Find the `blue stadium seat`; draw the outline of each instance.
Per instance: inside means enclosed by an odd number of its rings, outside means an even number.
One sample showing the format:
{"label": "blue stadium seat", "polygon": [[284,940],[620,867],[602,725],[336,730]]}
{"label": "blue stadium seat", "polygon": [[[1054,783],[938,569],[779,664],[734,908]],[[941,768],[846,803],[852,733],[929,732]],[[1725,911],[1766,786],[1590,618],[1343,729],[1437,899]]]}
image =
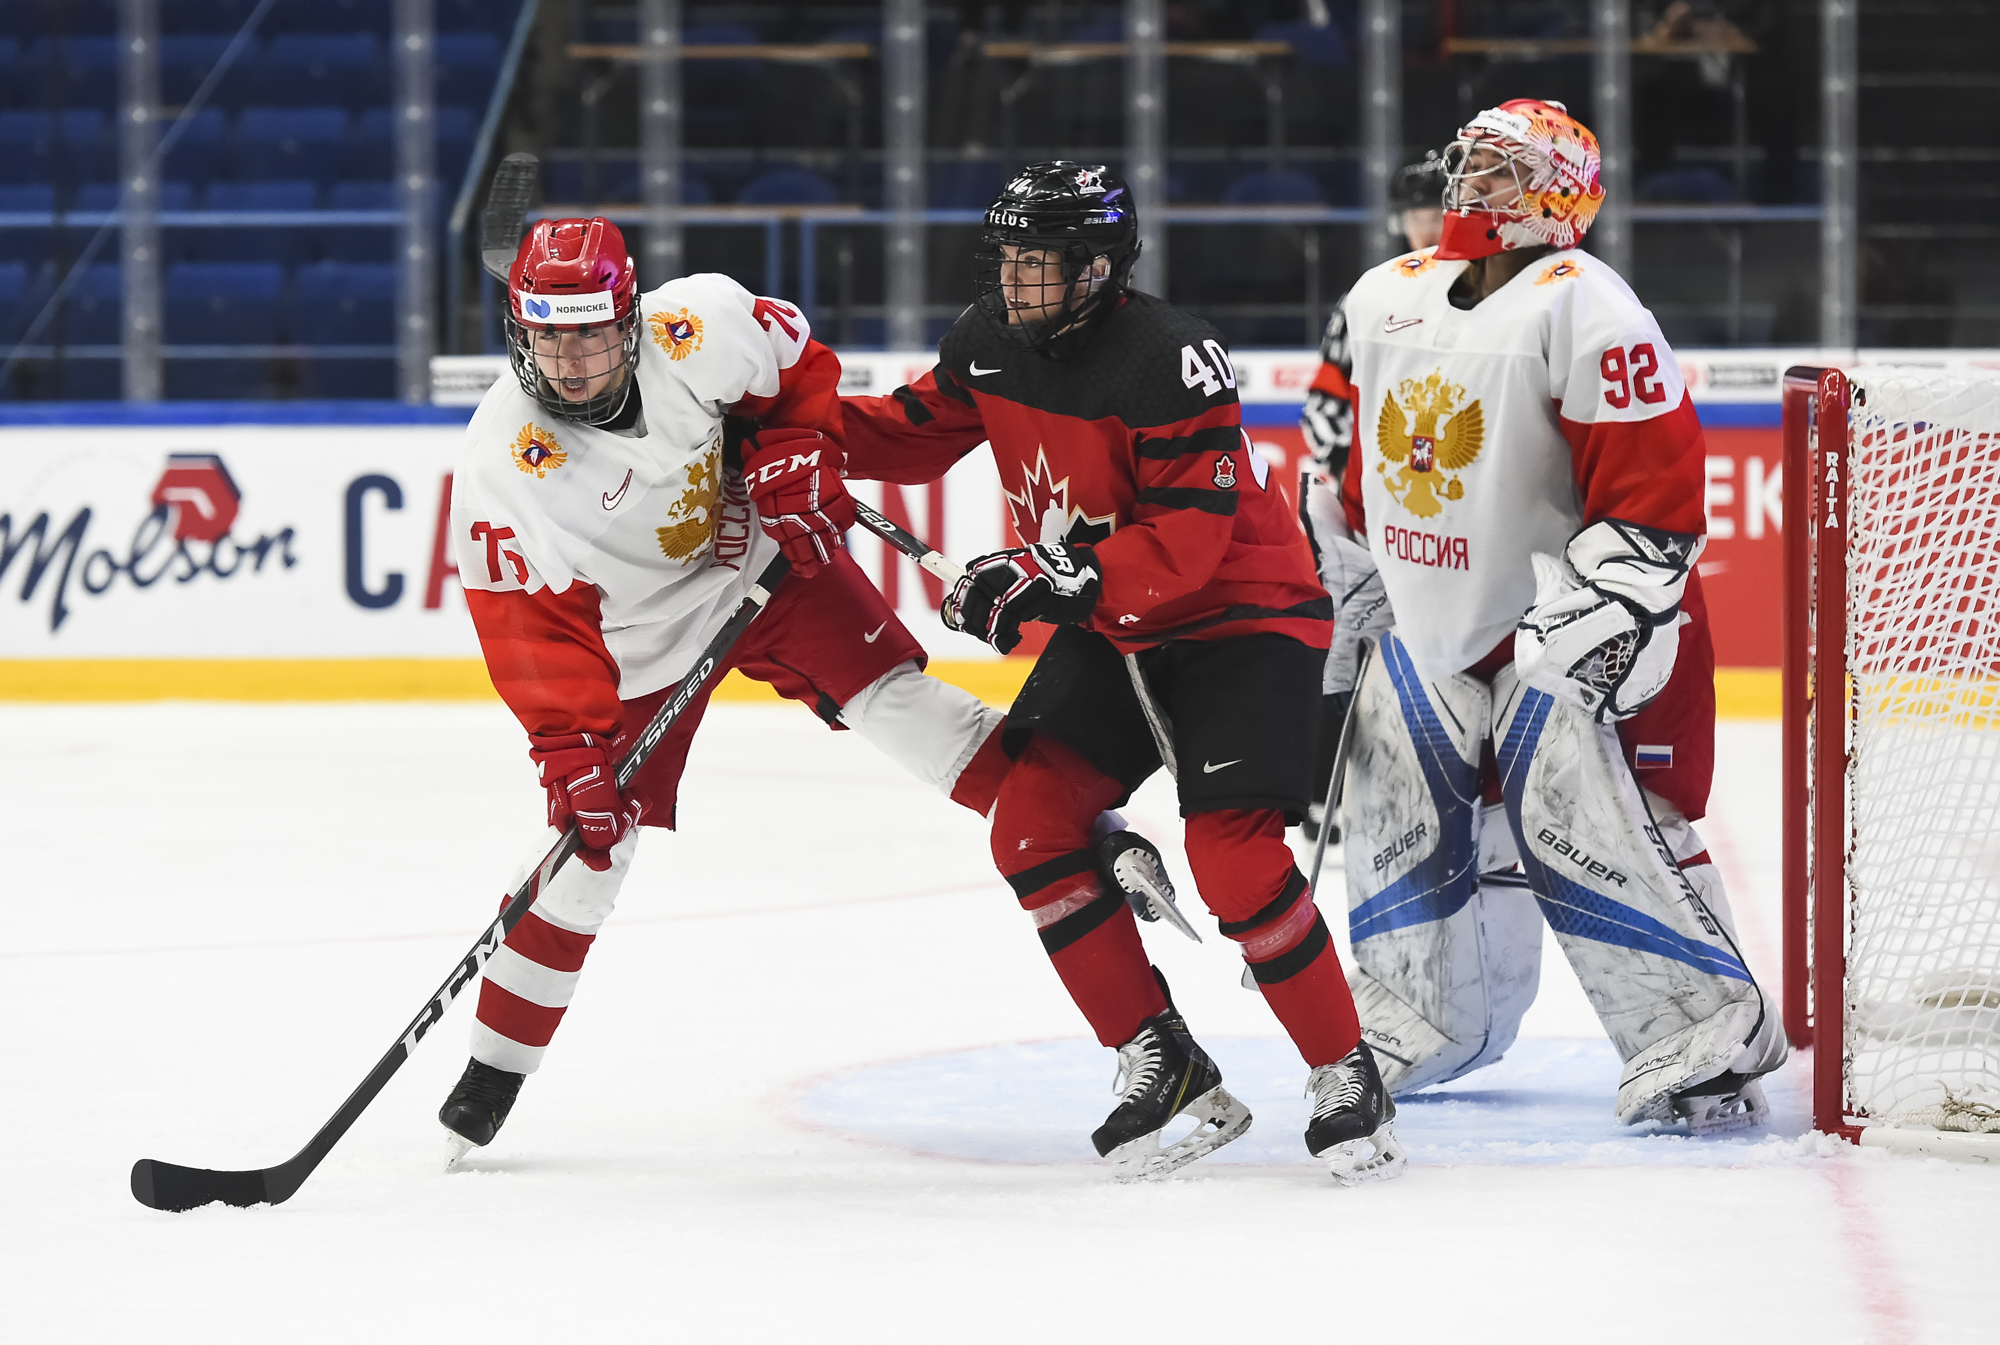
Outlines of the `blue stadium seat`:
{"label": "blue stadium seat", "polygon": [[439,104],[458,104],[483,109],[490,98],[502,57],[502,43],[496,35],[486,32],[447,33],[437,35],[435,49],[435,98]]}
{"label": "blue stadium seat", "polygon": [[1325,203],[1321,185],[1310,176],[1290,170],[1261,170],[1237,179],[1223,192],[1222,203],[1234,205],[1316,205]]}
{"label": "blue stadium seat", "polygon": [[117,39],[110,36],[70,36],[59,39],[46,37],[35,45],[31,58],[16,65],[16,78],[41,89],[41,105],[68,107],[89,106],[109,110],[116,104],[119,55]]}
{"label": "blue stadium seat", "polygon": [[36,110],[0,111],[0,162],[5,179],[12,182],[52,182],[63,185],[116,175],[116,151],[106,134],[104,113],[94,108],[70,108],[58,113]]}
{"label": "blue stadium seat", "polygon": [[16,70],[20,55],[20,43],[16,38],[9,36],[0,36],[0,107],[16,106],[23,98],[28,96],[28,90]]}
{"label": "blue stadium seat", "polygon": [[[52,258],[54,237],[52,225],[0,229],[0,259],[40,265]],[[0,185],[0,212],[52,212],[55,208],[55,190],[50,184]]]}
{"label": "blue stadium seat", "polygon": [[348,136],[348,114],[344,108],[332,106],[285,108],[260,106],[245,108],[238,120],[232,158],[235,176],[241,180],[310,178],[324,185],[341,176],[342,147]]}
{"label": "blue stadium seat", "polygon": [[1340,27],[1334,23],[1320,29],[1304,21],[1267,23],[1255,31],[1255,41],[1283,41],[1291,44],[1296,61],[1302,66],[1325,70],[1345,68],[1351,61],[1348,39]]}
{"label": "blue stadium seat", "polygon": [[1697,165],[1687,165],[1651,174],[1638,184],[1637,195],[1641,201],[1711,204],[1735,203],[1741,199],[1734,182],[1713,168]]}
{"label": "blue stadium seat", "polygon": [[235,33],[256,7],[257,0],[160,0],[160,27],[163,32],[186,33]]}
{"label": "blue stadium seat", "polygon": [[52,281],[46,265],[14,262],[0,262],[0,350],[20,340],[46,300]]}
{"label": "blue stadium seat", "polygon": [[[304,259],[309,241],[305,227],[283,226],[190,229],[187,255],[194,260],[213,262],[296,262]],[[308,178],[257,182],[216,182],[209,186],[203,208],[219,211],[308,211],[318,208],[318,186]]]}
{"label": "blue stadium seat", "polygon": [[439,105],[436,109],[436,133],[434,145],[434,166],[446,202],[453,199],[469,163],[479,124],[479,117],[471,108]]}
{"label": "blue stadium seat", "polygon": [[1007,180],[1009,168],[997,161],[960,161],[933,165],[927,175],[926,190],[930,207],[936,209],[984,209],[992,203]]}
{"label": "blue stadium seat", "polygon": [[[96,182],[83,185],[76,194],[74,209],[81,211],[111,211],[118,207],[123,189],[122,182]],[[167,212],[192,209],[193,193],[192,184],[180,181],[166,181],[159,185],[158,208]]]}
{"label": "blue stadium seat", "polygon": [[[396,233],[394,227],[372,226],[340,227],[313,230],[313,246],[320,255],[338,262],[387,262],[393,255]],[[333,210],[396,210],[396,187],[392,181],[340,181],[332,187],[326,206]]]}
{"label": "blue stadium seat", "polygon": [[831,183],[819,175],[803,169],[779,169],[765,173],[751,181],[738,195],[736,203],[746,205],[829,204],[838,203],[839,193]]}
{"label": "blue stadium seat", "polygon": [[[326,262],[298,269],[294,277],[293,340],[301,344],[392,344],[398,287],[395,266],[387,264],[347,264]],[[333,398],[391,398],[394,394],[394,363],[392,359],[315,359],[302,362],[301,392],[306,396]]]}
{"label": "blue stadium seat", "polygon": [[286,33],[273,37],[261,54],[250,83],[251,95],[257,103],[275,106],[318,107],[336,103],[355,108],[383,103],[389,99],[389,68],[374,34],[366,32],[348,33]]}
{"label": "blue stadium seat", "polygon": [[204,109],[188,119],[166,156],[165,173],[171,179],[190,181],[200,187],[219,175],[228,122],[222,110],[211,107]]}
{"label": "blue stadium seat", "polygon": [[309,3],[279,4],[266,21],[266,31],[272,34],[299,31],[350,32],[367,30],[386,35],[391,25],[393,0],[309,0]]}
{"label": "blue stadium seat", "polygon": [[117,264],[97,264],[85,268],[74,280],[55,321],[43,334],[42,343],[73,345],[115,345],[121,340],[122,270]]}
{"label": "blue stadium seat", "polygon": [[170,344],[272,344],[279,339],[279,312],[284,289],[284,269],[275,263],[223,263],[191,262],[168,266],[164,284],[164,327]]}
{"label": "blue stadium seat", "polygon": [[338,155],[341,178],[350,180],[376,177],[393,167],[392,135],[394,123],[392,111],[386,107],[365,109],[354,121],[347,140],[341,147]]}
{"label": "blue stadium seat", "polygon": [[[161,94],[163,102],[169,105],[184,105],[197,91],[229,46],[230,38],[227,34],[173,34],[162,37],[160,42]],[[254,43],[246,53],[241,53],[215,94],[222,95],[225,86],[232,92],[239,92],[246,83],[245,73],[255,62],[256,50]]]}

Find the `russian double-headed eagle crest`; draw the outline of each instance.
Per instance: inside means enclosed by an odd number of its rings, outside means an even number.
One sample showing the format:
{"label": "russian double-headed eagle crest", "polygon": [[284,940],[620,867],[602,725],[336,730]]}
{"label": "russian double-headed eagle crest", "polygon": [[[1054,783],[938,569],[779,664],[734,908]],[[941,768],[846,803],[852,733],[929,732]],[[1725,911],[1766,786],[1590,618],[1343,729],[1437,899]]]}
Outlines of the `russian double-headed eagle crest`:
{"label": "russian double-headed eagle crest", "polygon": [[1483,411],[1478,399],[1467,401],[1465,388],[1445,380],[1440,369],[1425,378],[1404,380],[1384,398],[1377,423],[1377,441],[1382,460],[1375,464],[1391,497],[1415,517],[1428,518],[1442,513],[1443,501],[1463,498],[1464,488],[1456,474],[1473,464],[1483,446]]}
{"label": "russian double-headed eagle crest", "polygon": [[544,480],[548,472],[556,470],[566,463],[568,455],[550,431],[531,423],[520,430],[511,447],[511,456],[518,470]]}
{"label": "russian double-headed eagle crest", "polygon": [[654,341],[667,352],[671,360],[678,361],[699,350],[703,340],[703,324],[700,318],[685,308],[676,313],[656,312],[649,315],[648,320]]}
{"label": "russian double-headed eagle crest", "polygon": [[720,490],[720,445],[712,443],[709,450],[685,469],[689,488],[671,505],[668,525],[656,529],[657,540],[663,554],[670,559],[686,563],[710,546],[715,528]]}

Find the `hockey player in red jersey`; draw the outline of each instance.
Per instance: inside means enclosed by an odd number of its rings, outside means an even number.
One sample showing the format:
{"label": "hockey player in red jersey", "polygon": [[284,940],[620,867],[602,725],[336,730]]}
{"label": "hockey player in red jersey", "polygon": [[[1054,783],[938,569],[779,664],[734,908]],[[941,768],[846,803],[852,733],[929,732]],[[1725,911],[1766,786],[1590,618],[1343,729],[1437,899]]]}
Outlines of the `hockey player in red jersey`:
{"label": "hockey player in red jersey", "polygon": [[[1090,855],[1091,821],[1168,761],[1177,765],[1188,854],[1200,892],[1308,1065],[1313,1111],[1306,1144],[1343,1183],[1394,1174],[1403,1161],[1389,1124],[1393,1112],[1360,1029],[1329,933],[1283,836],[1307,805],[1311,765],[1295,750],[1299,721],[1316,713],[1331,610],[1298,527],[1241,430],[1233,367],[1213,328],[1126,284],[1139,242],[1126,186],[1103,167],[1054,161],[1024,168],[987,212],[978,299],[948,332],[934,371],[892,395],[845,404],[849,474],[911,483],[933,480],[980,443],[990,440],[1020,546],[975,559],[944,602],[946,621],[1008,651],[1029,621],[1056,627],[1002,730],[1013,765],[1000,788],[991,840],[995,862],[1032,920],[1059,976],[1103,1044],[1119,1051],[1120,1103],[1092,1141],[1128,1175],[1164,1173],[1238,1136],[1250,1122],[1174,1008],[1122,900],[1102,888]],[[1160,1130],[1183,1110],[1199,1123],[1187,1138],[1162,1147]]]}
{"label": "hockey player in red jersey", "polygon": [[[472,418],[454,485],[451,519],[457,563],[494,685],[527,732],[554,828],[577,822],[585,848],[549,884],[484,970],[469,1066],[439,1113],[457,1154],[492,1140],[563,1016],[598,928],[609,913],[644,827],[673,827],[677,789],[703,703],[686,711],[622,794],[613,767],[689,669],[700,648],[780,550],[793,570],[733,649],[729,664],[867,739],[952,799],[985,814],[1008,764],[995,730],[1001,717],[966,693],[922,674],[923,652],[839,544],[855,513],[839,479],[838,363],[791,305],[751,295],[725,275],[689,275],[640,295],[620,231],[602,218],[540,221],[521,245],[511,273],[507,333],[513,376],[495,383]],[[725,415],[751,418],[759,427],[738,449],[725,445]]]}
{"label": "hockey player in red jersey", "polygon": [[1399,1093],[1455,1078],[1501,1057],[1536,993],[1545,918],[1626,1065],[1613,1108],[1624,1122],[1682,1122],[1695,1132],[1752,1124],[1766,1113],[1758,1078],[1785,1058],[1777,1016],[1743,960],[1717,869],[1692,824],[1705,814],[1713,754],[1713,657],[1696,563],[1704,546],[1703,435],[1671,349],[1623,279],[1579,245],[1602,199],[1595,139],[1558,104],[1516,99],[1474,117],[1448,150],[1443,241],[1372,269],[1349,291],[1345,311],[1359,411],[1338,510],[1309,510],[1324,556],[1340,557],[1348,579],[1379,566],[1379,590],[1341,635],[1381,634],[1379,652],[1357,690],[1343,825],[1357,1005],[1390,1087]]}

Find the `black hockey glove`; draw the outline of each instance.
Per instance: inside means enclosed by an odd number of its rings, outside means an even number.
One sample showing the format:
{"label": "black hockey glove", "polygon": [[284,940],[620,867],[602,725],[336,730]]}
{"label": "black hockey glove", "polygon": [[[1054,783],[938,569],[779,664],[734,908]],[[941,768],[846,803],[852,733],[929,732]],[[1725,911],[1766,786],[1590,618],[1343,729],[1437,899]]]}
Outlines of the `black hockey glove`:
{"label": "black hockey glove", "polygon": [[1056,624],[1080,624],[1090,620],[1101,590],[1101,576],[1092,547],[1080,544],[1046,543],[986,554],[976,558],[946,596],[940,612],[946,626],[972,634],[1005,655],[1020,643],[1023,621],[1040,621]]}

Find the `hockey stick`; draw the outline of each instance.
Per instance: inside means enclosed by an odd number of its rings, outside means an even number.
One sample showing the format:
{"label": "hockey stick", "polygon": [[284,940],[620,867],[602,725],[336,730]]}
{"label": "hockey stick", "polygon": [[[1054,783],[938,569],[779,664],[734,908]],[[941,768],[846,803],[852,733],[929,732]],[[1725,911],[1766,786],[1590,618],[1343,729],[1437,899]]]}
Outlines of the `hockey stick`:
{"label": "hockey stick", "polygon": [[539,160],[532,154],[516,153],[507,156],[496,169],[481,218],[480,253],[482,268],[504,284],[508,283],[525,227],[525,218],[538,190]]}
{"label": "hockey stick", "polygon": [[1363,639],[1357,659],[1357,672],[1354,692],[1350,694],[1338,739],[1318,837],[1315,846],[1308,886],[1315,894],[1331,829],[1344,792],[1344,771],[1351,744],[1360,691],[1375,650],[1374,642]]}
{"label": "hockey stick", "polygon": [[[136,1161],[129,1180],[134,1197],[142,1204],[157,1210],[184,1211],[216,1201],[241,1208],[261,1203],[279,1204],[294,1194],[384,1087],[461,991],[472,983],[540,893],[580,847],[579,829],[573,823],[508,901],[499,914],[359,1086],[302,1149],[290,1159],[271,1168],[231,1171],[190,1168],[147,1158]],[[790,566],[781,556],[761,571],[750,591],[704,649],[674,695],[657,712],[617,768],[617,784],[622,792],[671,728],[706,687],[738,638],[769,600]]]}

